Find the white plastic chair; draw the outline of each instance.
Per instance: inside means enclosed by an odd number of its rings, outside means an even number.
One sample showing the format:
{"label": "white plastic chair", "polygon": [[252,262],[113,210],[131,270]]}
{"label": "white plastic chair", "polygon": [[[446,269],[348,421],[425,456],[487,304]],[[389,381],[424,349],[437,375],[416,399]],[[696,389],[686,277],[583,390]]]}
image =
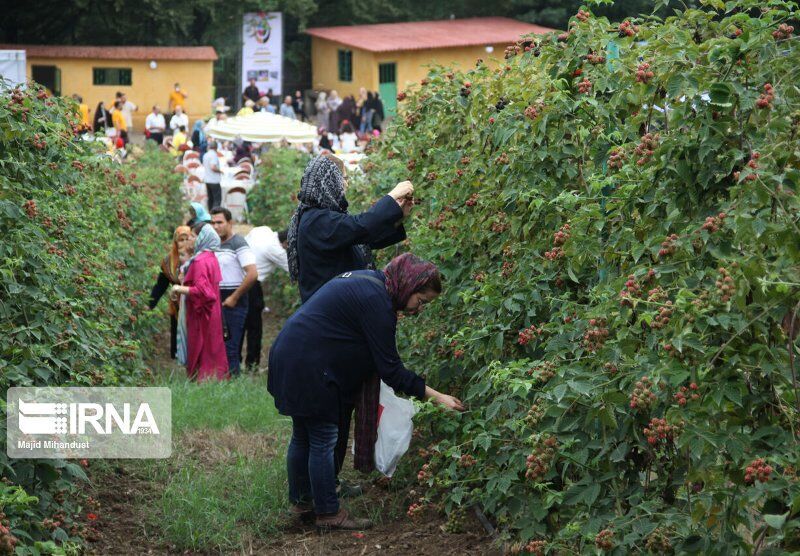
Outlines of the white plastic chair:
{"label": "white plastic chair", "polygon": [[230,211],[233,218],[237,223],[245,222],[247,213],[246,190],[242,187],[233,187],[226,193],[223,205]]}

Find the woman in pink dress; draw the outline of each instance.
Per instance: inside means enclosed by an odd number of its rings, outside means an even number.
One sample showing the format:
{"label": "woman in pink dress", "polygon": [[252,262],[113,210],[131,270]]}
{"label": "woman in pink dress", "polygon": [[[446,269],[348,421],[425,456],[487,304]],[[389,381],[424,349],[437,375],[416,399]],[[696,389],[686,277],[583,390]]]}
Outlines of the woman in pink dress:
{"label": "woman in pink dress", "polygon": [[222,317],[219,284],[221,280],[221,271],[215,253],[220,245],[220,238],[210,224],[203,224],[197,233],[192,232],[188,248],[194,248],[194,256],[188,261],[183,284],[172,287],[173,294],[183,295],[187,334],[187,375],[198,382],[211,378],[220,380],[228,378],[228,364],[223,336]]}

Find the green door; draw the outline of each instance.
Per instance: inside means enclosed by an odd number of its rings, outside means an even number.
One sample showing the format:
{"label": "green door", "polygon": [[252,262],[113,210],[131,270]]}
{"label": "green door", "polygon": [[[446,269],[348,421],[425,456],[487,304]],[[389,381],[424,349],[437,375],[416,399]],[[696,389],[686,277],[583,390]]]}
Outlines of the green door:
{"label": "green door", "polygon": [[379,65],[379,94],[384,107],[385,116],[387,119],[396,116],[396,98],[397,94],[396,73],[396,63],[383,63]]}

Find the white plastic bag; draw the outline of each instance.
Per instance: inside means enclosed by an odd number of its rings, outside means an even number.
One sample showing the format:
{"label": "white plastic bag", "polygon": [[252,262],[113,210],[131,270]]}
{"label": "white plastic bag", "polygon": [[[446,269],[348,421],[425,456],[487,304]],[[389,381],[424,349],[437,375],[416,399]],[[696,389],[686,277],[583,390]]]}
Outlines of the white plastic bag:
{"label": "white plastic bag", "polygon": [[397,397],[392,388],[381,381],[378,419],[377,440],[375,446],[375,463],[377,470],[388,477],[392,476],[402,455],[407,451],[411,440],[413,429],[412,417],[417,411],[412,401]]}

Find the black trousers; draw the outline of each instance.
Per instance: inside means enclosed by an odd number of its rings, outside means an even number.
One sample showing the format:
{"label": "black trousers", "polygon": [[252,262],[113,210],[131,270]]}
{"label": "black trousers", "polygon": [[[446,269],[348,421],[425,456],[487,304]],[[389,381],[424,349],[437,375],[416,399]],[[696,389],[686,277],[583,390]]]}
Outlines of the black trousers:
{"label": "black trousers", "polygon": [[177,317],[170,315],[170,355],[172,359],[176,359],[177,345]]}
{"label": "black trousers", "polygon": [[206,183],[208,196],[207,199],[209,213],[213,208],[219,207],[221,204],[222,193],[221,190],[221,185],[218,183]]}
{"label": "black trousers", "polygon": [[335,471],[337,477],[342,469],[347,455],[349,437],[350,433],[350,426],[355,406],[347,404],[341,404],[339,415],[339,427],[337,443],[334,449]]}
{"label": "black trousers", "polygon": [[[244,361],[247,366],[253,365],[257,366],[260,364],[262,344],[263,325],[262,320],[262,312],[265,306],[263,298],[263,290],[260,282],[257,280],[248,293],[248,311],[245,323],[244,333],[242,337],[242,345],[246,336],[247,344],[247,349]],[[240,354],[242,347],[240,343]]]}
{"label": "black trousers", "polygon": [[149,139],[154,141],[156,144],[161,145],[163,142],[163,133],[161,132],[154,132],[150,134]]}

